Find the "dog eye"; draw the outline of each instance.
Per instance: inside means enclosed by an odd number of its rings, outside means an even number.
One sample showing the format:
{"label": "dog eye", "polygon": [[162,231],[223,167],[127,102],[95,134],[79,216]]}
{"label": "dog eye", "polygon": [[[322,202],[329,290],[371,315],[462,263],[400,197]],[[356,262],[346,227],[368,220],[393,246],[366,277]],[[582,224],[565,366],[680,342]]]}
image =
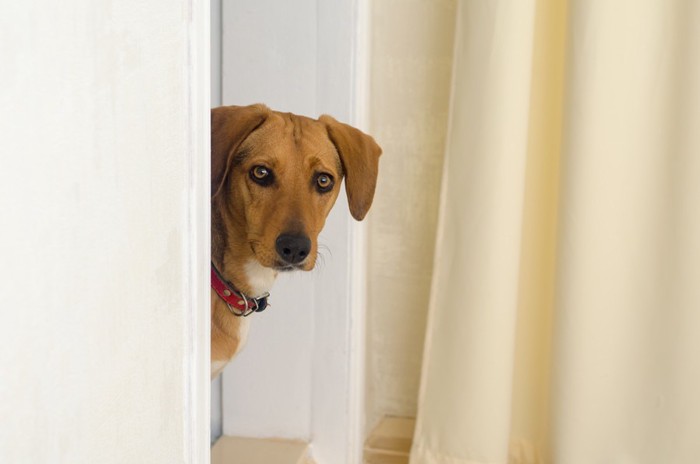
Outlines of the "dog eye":
{"label": "dog eye", "polygon": [[321,193],[327,192],[331,190],[334,184],[333,177],[328,174],[322,173],[317,176],[316,181],[317,188]]}
{"label": "dog eye", "polygon": [[272,171],[264,166],[259,165],[253,167],[250,171],[250,176],[252,180],[260,185],[265,186],[272,184],[273,178]]}

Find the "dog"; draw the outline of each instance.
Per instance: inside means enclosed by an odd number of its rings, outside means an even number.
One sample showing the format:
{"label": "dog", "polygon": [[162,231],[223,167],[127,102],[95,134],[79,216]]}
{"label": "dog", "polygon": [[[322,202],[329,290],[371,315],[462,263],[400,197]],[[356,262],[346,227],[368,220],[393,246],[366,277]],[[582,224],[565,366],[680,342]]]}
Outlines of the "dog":
{"label": "dog", "polygon": [[372,137],[327,115],[314,119],[289,113],[273,111],[261,104],[246,106],[229,106],[214,108],[211,112],[211,221],[212,234],[211,347],[211,377],[215,377],[245,344],[249,322],[248,315],[266,309],[268,293],[279,272],[314,269],[317,255],[317,238],[340,191],[340,184],[344,179],[350,212],[358,222],[365,217],[373,201],[378,171],[378,163],[382,150]]}

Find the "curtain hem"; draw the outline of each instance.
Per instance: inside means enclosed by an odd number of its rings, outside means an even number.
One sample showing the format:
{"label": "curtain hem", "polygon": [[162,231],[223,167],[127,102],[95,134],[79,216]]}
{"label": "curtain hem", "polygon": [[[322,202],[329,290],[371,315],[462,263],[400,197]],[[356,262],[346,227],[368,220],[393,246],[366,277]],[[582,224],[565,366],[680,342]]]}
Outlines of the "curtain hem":
{"label": "curtain hem", "polygon": [[[496,461],[462,458],[449,455],[432,450],[423,445],[415,445],[411,451],[411,455],[410,464],[505,464],[505,461]],[[542,464],[544,463],[534,444],[528,441],[520,439],[521,440],[512,440],[509,447],[507,462],[509,464]]]}

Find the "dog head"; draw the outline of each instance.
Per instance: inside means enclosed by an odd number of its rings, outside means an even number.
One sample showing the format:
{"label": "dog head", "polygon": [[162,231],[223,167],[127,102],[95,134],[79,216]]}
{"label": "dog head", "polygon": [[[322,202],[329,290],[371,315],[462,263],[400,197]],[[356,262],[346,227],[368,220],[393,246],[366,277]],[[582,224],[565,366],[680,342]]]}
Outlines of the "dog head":
{"label": "dog head", "polygon": [[243,261],[253,258],[263,267],[281,271],[298,269],[309,270],[315,266],[318,246],[317,238],[338,195],[341,183],[344,178],[351,215],[361,221],[371,206],[375,189],[381,150],[373,138],[352,127],[325,115],[316,120],[306,117],[272,111],[263,104],[243,107],[231,106],[212,109],[212,157],[211,174],[212,216],[215,229],[217,221],[226,223],[226,252],[236,255],[233,259]]}

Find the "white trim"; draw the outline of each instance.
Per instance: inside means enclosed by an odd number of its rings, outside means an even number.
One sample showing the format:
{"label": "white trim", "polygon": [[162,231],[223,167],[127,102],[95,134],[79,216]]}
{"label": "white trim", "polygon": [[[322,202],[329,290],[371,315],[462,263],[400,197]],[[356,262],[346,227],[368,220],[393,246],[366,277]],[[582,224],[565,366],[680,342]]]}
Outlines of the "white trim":
{"label": "white trim", "polygon": [[[366,270],[366,241],[364,224],[355,222],[347,211],[344,194],[338,200],[339,215],[331,215],[326,227],[333,236],[333,247],[338,250],[345,249],[346,256],[337,260],[333,275],[325,272],[319,276],[315,290],[316,311],[312,393],[311,448],[313,457],[319,462],[334,462],[348,464],[361,464],[364,435],[364,413]],[[365,129],[367,124],[368,62],[368,2],[364,0],[347,0],[340,2],[326,3],[318,2],[318,44],[333,44],[332,50],[319,46],[317,61],[317,98],[319,113],[329,113],[341,120]],[[326,317],[329,310],[345,317]],[[342,286],[332,287],[342,281]]]}
{"label": "white trim", "polygon": [[209,431],[210,389],[210,314],[209,305],[210,217],[209,179],[210,159],[210,15],[208,0],[190,0],[187,5],[188,21],[187,35],[188,49],[186,76],[188,85],[187,108],[189,135],[187,156],[189,165],[187,217],[188,227],[184,244],[188,258],[184,287],[186,292],[185,335],[186,344],[183,352],[184,372],[184,400],[183,435],[184,463],[208,463],[210,459]]}
{"label": "white trim", "polygon": [[[366,326],[368,250],[367,241],[367,224],[355,222],[351,224],[350,265],[350,308],[351,314],[350,329],[348,412],[348,464],[362,464],[363,458],[364,439],[367,434],[365,428],[366,374]],[[354,65],[353,74],[353,94],[351,123],[366,132],[369,128],[370,66],[370,44],[371,20],[369,0],[356,0],[355,8],[353,56]]]}
{"label": "white trim", "polygon": [[350,264],[350,331],[348,361],[349,386],[348,391],[348,452],[347,463],[352,464],[361,464],[363,460],[363,447],[366,434],[365,425],[366,340],[367,272],[367,228],[361,224],[351,225]]}
{"label": "white trim", "polygon": [[[211,106],[216,107],[221,105],[222,85],[221,59],[222,57],[222,0],[210,0],[210,16],[211,20],[210,33],[211,51],[210,55],[211,91]],[[222,376],[218,375],[211,383],[210,426],[210,441],[212,443],[222,435],[223,428],[222,383]]]}
{"label": "white trim", "polygon": [[370,0],[354,0],[355,4],[353,51],[353,76],[351,118],[350,123],[364,131],[369,131],[370,115],[370,110],[369,106],[370,96],[371,30],[371,17]]}

